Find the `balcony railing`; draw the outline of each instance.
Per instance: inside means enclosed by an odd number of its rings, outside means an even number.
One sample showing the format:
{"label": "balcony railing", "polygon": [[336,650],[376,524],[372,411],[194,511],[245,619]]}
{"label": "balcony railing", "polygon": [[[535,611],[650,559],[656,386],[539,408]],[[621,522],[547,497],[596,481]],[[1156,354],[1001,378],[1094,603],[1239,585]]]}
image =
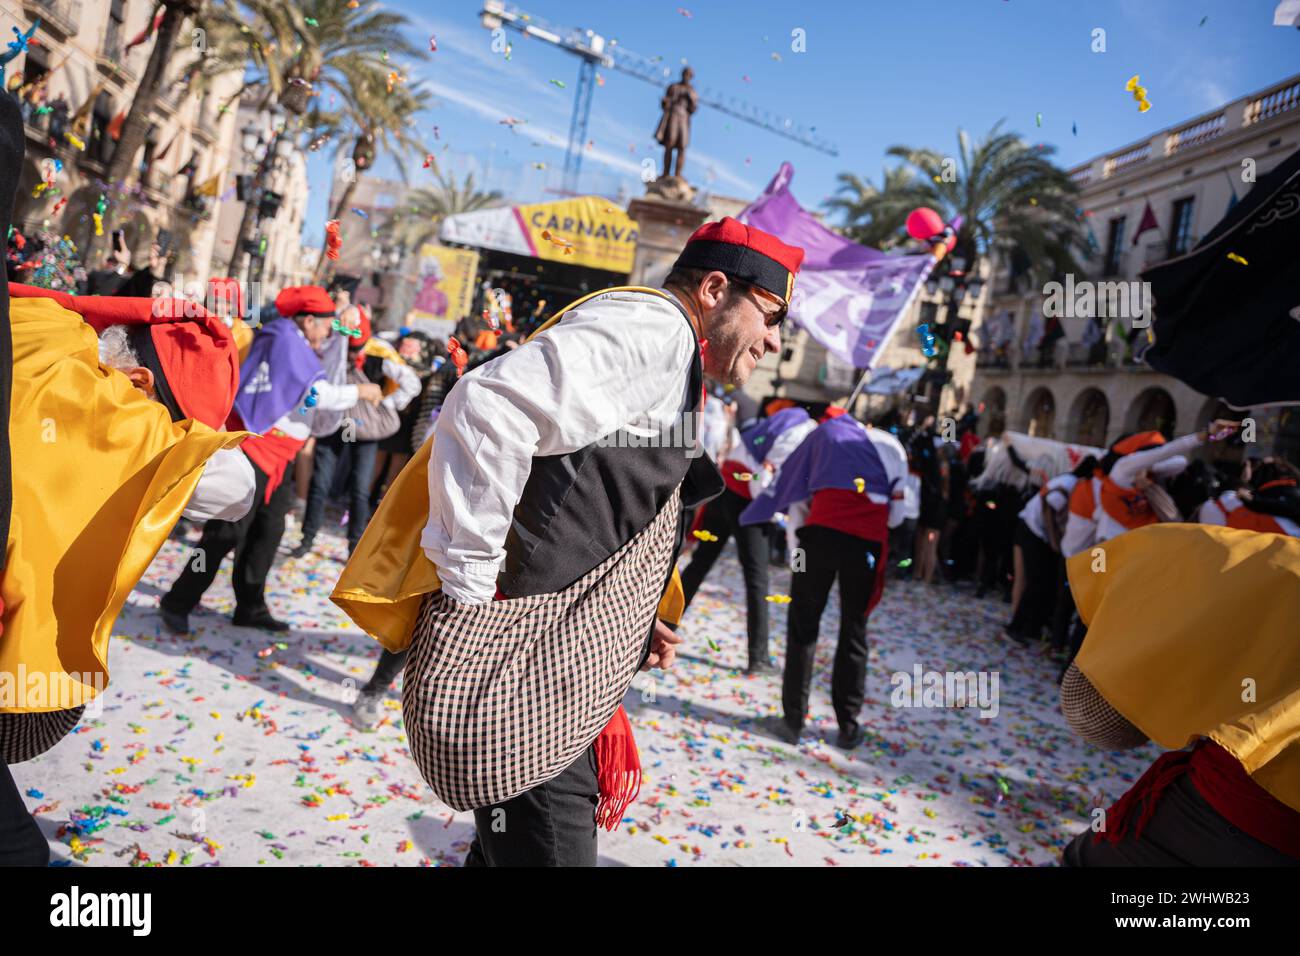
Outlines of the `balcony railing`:
{"label": "balcony railing", "polygon": [[1172,133],[1167,137],[1165,151],[1167,155],[1173,155],[1180,151],[1199,146],[1212,140],[1223,134],[1227,128],[1227,114],[1222,112],[1214,116],[1199,120]]}
{"label": "balcony railing", "polygon": [[1125,170],[1137,164],[1145,162],[1150,158],[1151,145],[1148,141],[1119,154],[1106,158],[1104,178],[1110,178],[1120,174]]}
{"label": "balcony railing", "polygon": [[1246,106],[1243,125],[1248,126],[1254,125],[1300,107],[1300,79],[1268,91],[1253,99]]}
{"label": "balcony railing", "polygon": [[1195,118],[1181,125],[1156,132],[1149,140],[1069,170],[1069,175],[1078,186],[1087,187],[1098,181],[1121,175],[1146,162],[1161,161],[1177,155],[1181,161],[1186,153],[1239,131],[1295,114],[1300,108],[1300,76],[1292,76],[1259,93],[1244,97],[1227,104],[1221,109]]}
{"label": "balcony railing", "polygon": [[43,26],[48,26],[65,38],[76,34],[79,29],[82,13],[82,0],[24,0],[24,7],[30,16],[39,16]]}

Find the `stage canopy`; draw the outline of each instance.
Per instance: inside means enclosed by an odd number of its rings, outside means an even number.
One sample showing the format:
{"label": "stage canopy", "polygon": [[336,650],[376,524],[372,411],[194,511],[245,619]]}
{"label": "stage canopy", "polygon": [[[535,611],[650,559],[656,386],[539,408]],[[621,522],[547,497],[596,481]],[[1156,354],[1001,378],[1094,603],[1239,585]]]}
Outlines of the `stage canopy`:
{"label": "stage canopy", "polygon": [[[438,235],[442,241],[573,265],[605,270],[625,275],[631,273],[638,234],[637,224],[619,207],[599,196],[586,196],[553,202],[505,207],[458,214],[444,219]],[[543,238],[544,231],[552,238]]]}

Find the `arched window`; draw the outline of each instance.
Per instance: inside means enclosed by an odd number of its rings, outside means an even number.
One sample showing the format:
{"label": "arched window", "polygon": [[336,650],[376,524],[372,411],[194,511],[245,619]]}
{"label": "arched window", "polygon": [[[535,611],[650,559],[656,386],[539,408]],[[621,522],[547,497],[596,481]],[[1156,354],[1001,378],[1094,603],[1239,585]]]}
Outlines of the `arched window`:
{"label": "arched window", "polygon": [[1174,437],[1176,422],[1176,410],[1174,401],[1167,391],[1158,387],[1147,388],[1140,394],[1130,408],[1128,425],[1125,431],[1144,431],[1153,430],[1161,432],[1166,438]]}
{"label": "arched window", "polygon": [[1021,430],[1032,436],[1049,438],[1053,437],[1055,414],[1055,399],[1050,389],[1041,386],[1032,390],[1025,403],[1022,415]]}
{"label": "arched window", "polygon": [[1097,447],[1105,447],[1109,421],[1109,403],[1104,393],[1095,388],[1086,388],[1075,398],[1070,414],[1070,423],[1067,434],[1069,440],[1075,443]]}

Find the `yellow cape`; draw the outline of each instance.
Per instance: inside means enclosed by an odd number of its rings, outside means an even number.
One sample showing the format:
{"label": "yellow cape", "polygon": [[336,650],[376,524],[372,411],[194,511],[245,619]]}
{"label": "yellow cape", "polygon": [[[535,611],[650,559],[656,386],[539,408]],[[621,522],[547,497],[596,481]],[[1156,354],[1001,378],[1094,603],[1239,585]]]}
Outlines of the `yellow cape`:
{"label": "yellow cape", "polygon": [[[107,684],[106,651],[112,625],[127,597],[171,531],[200,478],[204,463],[216,450],[240,444],[246,432],[217,432],[193,419],[174,424],[161,404],[145,398],[122,373],[99,366],[97,334],[80,317],[47,298],[10,299],[14,367],[9,434],[12,451],[13,513],[8,542],[8,562],[0,581],[4,604],[0,651],[0,711],[34,712],[64,709],[89,702]],[[39,699],[30,678],[34,673],[46,692]],[[2,686],[7,677],[17,682],[22,673],[28,677],[15,688]]]}
{"label": "yellow cape", "polygon": [[1208,737],[1233,754],[1256,783],[1291,808],[1300,811],[1300,538],[1202,525],[1159,524],[1128,532],[1102,545],[1105,563],[1089,549],[1068,561],[1071,589],[1089,632],[1075,663],[1093,685],[1125,717],[1165,749],[1180,749],[1199,737]]}
{"label": "yellow cape", "polygon": [[[429,516],[428,467],[435,434],[430,436],[388,489],[342,573],[330,598],[360,627],[391,651],[397,652],[409,646],[423,596],[441,587],[435,566],[420,547],[420,538]],[[659,604],[658,617],[667,622],[677,624],[684,610],[684,596],[678,571],[674,569],[669,585]],[[621,287],[596,291],[571,303],[538,328],[529,339],[550,327],[566,312],[597,295],[613,291],[635,291],[664,296],[663,291],[642,287]]]}

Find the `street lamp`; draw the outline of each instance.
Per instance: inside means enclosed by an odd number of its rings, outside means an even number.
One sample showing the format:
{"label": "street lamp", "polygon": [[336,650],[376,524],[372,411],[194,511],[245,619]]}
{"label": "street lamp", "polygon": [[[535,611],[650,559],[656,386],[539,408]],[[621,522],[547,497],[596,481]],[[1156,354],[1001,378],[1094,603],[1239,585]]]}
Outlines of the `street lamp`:
{"label": "street lamp", "polygon": [[971,348],[969,341],[970,320],[958,317],[963,302],[977,303],[985,281],[977,275],[978,259],[970,272],[966,271],[971,260],[955,254],[946,261],[947,269],[936,276],[932,271],[925,284],[927,292],[933,296],[939,296],[944,310],[944,319],[933,324],[933,332],[944,344],[934,355],[928,356],[934,364],[931,371],[941,387],[948,379],[947,365],[953,341],[962,341],[969,352]]}

